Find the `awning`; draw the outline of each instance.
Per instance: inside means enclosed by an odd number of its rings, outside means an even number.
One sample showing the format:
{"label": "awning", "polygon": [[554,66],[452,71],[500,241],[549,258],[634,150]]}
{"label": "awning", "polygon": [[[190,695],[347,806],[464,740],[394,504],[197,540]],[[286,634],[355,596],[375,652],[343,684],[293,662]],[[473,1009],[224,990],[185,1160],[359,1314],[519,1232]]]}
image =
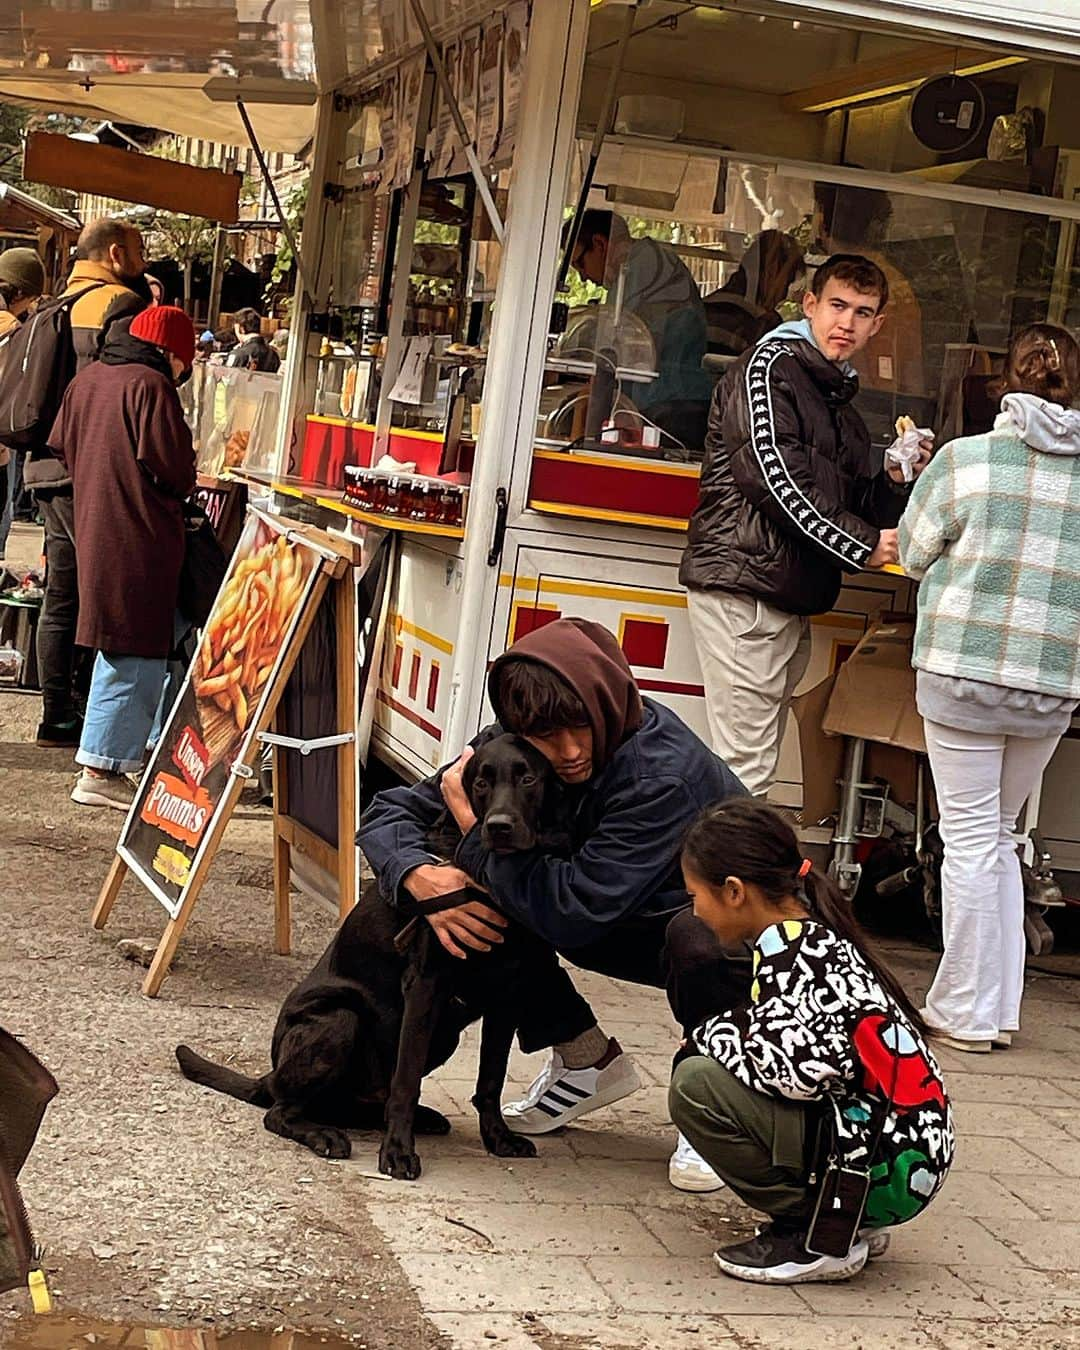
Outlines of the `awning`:
{"label": "awning", "polygon": [[[872,0],[725,0],[727,7],[794,17],[820,15],[822,22],[843,25],[846,20],[869,26],[880,25],[922,36],[933,35],[938,41],[950,37],[1030,51],[1046,57],[1080,59],[1080,23],[1077,0]],[[701,0],[706,4],[715,4],[718,0]]]}
{"label": "awning", "polygon": [[89,74],[65,70],[0,70],[0,99],[44,111],[115,120],[127,124],[150,126],[171,134],[246,148],[249,142],[235,105],[236,94],[241,93],[260,143],[265,151],[298,154],[310,141],[314,133],[316,87],[307,80],[249,78],[229,79],[198,73]]}
{"label": "awning", "polygon": [[69,213],[52,206],[10,184],[0,182],[0,213],[3,209],[3,205],[9,203],[20,211],[44,224],[73,233],[78,233],[81,228],[81,223],[77,218]]}

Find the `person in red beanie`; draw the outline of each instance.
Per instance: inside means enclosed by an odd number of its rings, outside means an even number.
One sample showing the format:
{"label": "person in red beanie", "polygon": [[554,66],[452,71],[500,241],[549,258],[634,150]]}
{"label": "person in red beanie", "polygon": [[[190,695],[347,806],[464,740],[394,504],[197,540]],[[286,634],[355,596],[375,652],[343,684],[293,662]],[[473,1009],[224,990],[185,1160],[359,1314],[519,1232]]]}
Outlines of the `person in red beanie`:
{"label": "person in red beanie", "polygon": [[157,305],[135,316],[127,332],[112,330],[98,360],[81,371],[69,386],[47,443],[72,477],[79,600],[77,643],[97,650],[89,697],[76,761],[83,767],[71,796],[79,804],[127,809],[134,791],[126,775],[141,770],[166,686],[168,659],[187,627],[175,612],[185,545],[183,502],[196,486],[195,455],[175,386],[191,371],[196,337],[190,320],[178,307]]}

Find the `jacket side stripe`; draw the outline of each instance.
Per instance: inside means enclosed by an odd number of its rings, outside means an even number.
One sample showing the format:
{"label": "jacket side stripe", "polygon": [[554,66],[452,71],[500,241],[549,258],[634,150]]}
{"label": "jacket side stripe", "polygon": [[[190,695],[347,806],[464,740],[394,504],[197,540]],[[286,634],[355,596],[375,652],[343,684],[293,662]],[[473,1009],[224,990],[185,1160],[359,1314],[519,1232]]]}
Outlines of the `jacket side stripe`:
{"label": "jacket side stripe", "polygon": [[823,515],[796,483],[785,460],[776,445],[775,423],[769,375],[773,364],[783,352],[783,347],[776,343],[763,346],[747,365],[745,379],[749,417],[750,441],[766,488],[801,532],[819,547],[845,562],[858,566],[869,556],[871,549]]}

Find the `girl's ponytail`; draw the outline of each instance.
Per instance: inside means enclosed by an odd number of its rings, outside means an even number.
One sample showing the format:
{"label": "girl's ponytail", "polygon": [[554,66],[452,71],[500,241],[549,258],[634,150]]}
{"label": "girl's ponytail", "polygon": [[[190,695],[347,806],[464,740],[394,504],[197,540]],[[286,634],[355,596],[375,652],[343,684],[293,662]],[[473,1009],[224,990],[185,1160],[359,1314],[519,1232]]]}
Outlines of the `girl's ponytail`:
{"label": "girl's ponytail", "polygon": [[879,981],[900,1007],[918,1031],[925,1033],[927,1028],[921,1015],[855,920],[850,902],[826,875],[811,868],[803,883],[805,900],[811,915],[846,939],[859,951]]}
{"label": "girl's ponytail", "polygon": [[826,876],[806,865],[792,825],[779,811],[752,798],[734,798],[704,810],[691,827],[684,843],[682,858],[689,871],[718,889],[730,875],[756,885],[769,901],[778,902],[791,895],[804,900],[812,916],[852,943],[916,1028],[925,1031],[924,1023],[909,998],[857,925],[849,902]]}

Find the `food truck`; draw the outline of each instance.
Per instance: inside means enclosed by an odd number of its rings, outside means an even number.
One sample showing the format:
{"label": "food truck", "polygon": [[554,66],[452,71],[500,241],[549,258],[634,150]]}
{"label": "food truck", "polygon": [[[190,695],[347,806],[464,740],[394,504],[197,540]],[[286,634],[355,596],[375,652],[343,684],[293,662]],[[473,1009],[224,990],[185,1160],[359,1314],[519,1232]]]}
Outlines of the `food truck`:
{"label": "food truck", "polygon": [[[589,616],[617,633],[640,686],[706,735],[702,686],[677,571],[696,491],[711,386],[754,337],[797,311],[798,294],[829,251],[858,251],[880,261],[892,289],[889,324],[862,359],[859,405],[877,445],[888,445],[900,415],[935,429],[939,441],[987,425],[1009,333],[1031,321],[1077,322],[1080,40],[1065,0],[1023,5],[909,0],[535,1],[411,3],[320,15],[315,48],[337,64],[333,84],[321,76],[313,183],[303,235],[309,278],[300,284],[293,324],[304,354],[287,373],[278,462],[264,479],[282,509],[309,513],[361,538],[382,530],[394,537],[395,564],[371,744],[376,757],[410,779],[451,758],[484,721],[486,668],[510,641],[562,615]],[[808,688],[835,671],[880,612],[913,609],[912,585],[900,574],[850,574],[834,612],[816,618]],[[1078,768],[1076,739],[1066,738],[1048,772],[1038,824],[1059,865],[1080,867],[1080,824],[1065,787]],[[589,280],[583,229],[600,212],[614,215],[606,276]],[[802,803],[800,749],[789,728],[773,798],[796,808]]]}
{"label": "food truck", "polygon": [[[396,774],[415,779],[453,756],[484,721],[486,669],[511,640],[562,615],[585,615],[617,633],[640,686],[705,735],[703,690],[677,570],[697,489],[710,390],[743,348],[798,309],[799,294],[830,250],[864,252],[884,267],[892,295],[887,326],[861,358],[859,407],[880,447],[903,415],[947,438],[987,426],[1009,334],[1031,321],[1078,322],[1077,224],[1080,219],[1080,40],[1072,0],[1065,0],[573,0],[393,0],[347,5],[289,0],[261,27],[220,15],[183,71],[154,73],[154,113],[163,129],[292,152],[309,145],[311,170],[285,374],[275,387],[210,371],[191,395],[205,473],[241,475],[278,510],[360,541],[364,557],[393,555],[385,606],[356,620],[364,667],[381,636],[370,751]],[[3,96],[40,106],[124,116],[147,102],[137,60],[103,73],[79,56],[0,70]],[[850,574],[834,612],[816,617],[808,690],[838,669],[880,613],[913,609],[913,586],[897,572]],[[1080,820],[1073,802],[1079,739],[1068,736],[1048,769],[1037,822],[1058,866],[1080,870]],[[787,732],[774,799],[801,807],[804,771],[794,726]],[[156,50],[136,15],[123,16],[126,48]]]}

